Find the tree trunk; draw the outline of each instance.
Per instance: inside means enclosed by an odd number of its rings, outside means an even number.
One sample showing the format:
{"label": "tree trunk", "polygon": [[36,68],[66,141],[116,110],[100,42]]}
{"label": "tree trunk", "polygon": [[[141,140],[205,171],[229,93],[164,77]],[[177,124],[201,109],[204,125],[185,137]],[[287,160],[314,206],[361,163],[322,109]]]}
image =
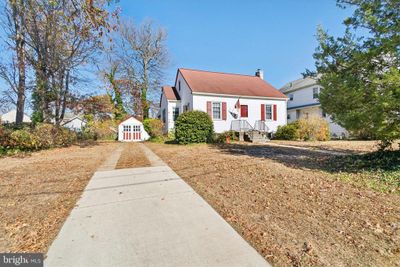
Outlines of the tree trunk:
{"label": "tree trunk", "polygon": [[60,118],[61,122],[64,119],[66,107],[67,102],[67,98],[69,91],[69,78],[70,74],[69,71],[66,71],[65,83],[65,87],[62,98],[62,106]]}
{"label": "tree trunk", "polygon": [[26,75],[25,60],[25,43],[23,31],[24,15],[24,9],[23,11],[24,4],[22,0],[18,1],[18,3],[15,1],[11,1],[9,2],[12,8],[12,15],[14,23],[15,29],[15,37],[16,53],[18,72],[17,102],[16,109],[16,123],[20,125],[23,121],[25,102]]}
{"label": "tree trunk", "polygon": [[147,62],[144,61],[143,64],[143,82],[141,96],[142,111],[143,119],[145,119],[149,117],[149,108],[147,100],[147,92],[149,87],[148,72],[147,66]]}

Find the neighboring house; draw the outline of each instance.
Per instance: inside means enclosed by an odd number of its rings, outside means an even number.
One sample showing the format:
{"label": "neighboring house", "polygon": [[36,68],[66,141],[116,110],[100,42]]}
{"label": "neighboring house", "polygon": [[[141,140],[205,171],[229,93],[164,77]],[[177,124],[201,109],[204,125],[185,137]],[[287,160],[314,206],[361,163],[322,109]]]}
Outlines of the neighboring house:
{"label": "neighboring house", "polygon": [[208,113],[214,122],[214,128],[215,132],[220,133],[231,129],[236,131],[243,132],[251,131],[253,129],[272,133],[276,131],[278,126],[286,124],[287,100],[286,96],[269,84],[263,80],[263,74],[261,70],[257,71],[255,76],[248,75],[224,73],[180,68],[177,72],[174,86],[166,86],[162,87],[162,93],[160,101],[160,110],[158,117],[164,122],[164,132],[167,132],[174,128],[175,121],[182,112],[193,110],[200,110]]}
{"label": "neighboring house", "polygon": [[[0,115],[0,119],[1,123],[15,123],[16,119],[16,110],[14,109],[4,114]],[[31,121],[31,119],[28,115],[24,114],[23,118],[23,122],[28,123],[32,122]]]}
{"label": "neighboring house", "polygon": [[130,116],[121,122],[118,127],[118,141],[127,142],[134,142],[148,140],[150,137],[148,133],[145,130],[141,121],[138,120],[132,116]]}
{"label": "neighboring house", "polygon": [[280,90],[289,98],[287,106],[287,119],[288,123],[292,122],[298,119],[302,118],[306,119],[315,116],[315,117],[324,118],[329,124],[330,132],[332,137],[340,138],[343,137],[348,136],[348,132],[342,127],[331,120],[330,116],[324,113],[321,108],[321,105],[318,98],[320,92],[323,88],[318,84],[316,78],[307,77],[290,82],[283,86]]}
{"label": "neighboring house", "polygon": [[80,132],[86,124],[85,118],[84,120],[82,116],[77,115],[68,118],[64,118],[62,122],[61,121],[61,126],[62,126],[76,132]]}

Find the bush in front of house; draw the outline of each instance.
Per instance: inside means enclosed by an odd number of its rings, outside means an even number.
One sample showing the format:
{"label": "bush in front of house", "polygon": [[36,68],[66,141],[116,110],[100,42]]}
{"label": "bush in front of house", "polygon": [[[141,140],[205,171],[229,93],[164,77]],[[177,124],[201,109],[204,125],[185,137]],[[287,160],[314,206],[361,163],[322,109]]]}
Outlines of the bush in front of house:
{"label": "bush in front of house", "polygon": [[175,134],[176,142],[180,144],[200,143],[209,142],[213,142],[213,134],[214,132],[213,127],[213,123],[210,117],[206,112],[198,111],[190,111],[180,114],[175,123]]}
{"label": "bush in front of house", "polygon": [[274,139],[283,140],[298,140],[299,138],[299,127],[297,121],[293,122],[283,126],[278,126],[278,128],[274,136]]}
{"label": "bush in front of house", "polygon": [[325,141],[330,139],[329,125],[327,121],[321,118],[316,117],[312,117],[307,119],[300,119],[296,121],[283,126],[279,126],[274,136],[274,139],[283,140],[291,140],[316,141],[314,140],[321,141]]}
{"label": "bush in front of house", "polygon": [[299,137],[302,140],[309,141],[307,140],[313,141],[317,140],[318,141],[325,141],[330,139],[330,135],[329,126],[328,122],[325,119],[317,117],[310,117],[312,118],[304,119],[299,119],[297,122],[299,127],[298,131]]}
{"label": "bush in front of house", "polygon": [[148,118],[143,121],[143,125],[145,130],[150,136],[152,138],[161,137],[163,134],[163,124],[161,120],[154,118]]}

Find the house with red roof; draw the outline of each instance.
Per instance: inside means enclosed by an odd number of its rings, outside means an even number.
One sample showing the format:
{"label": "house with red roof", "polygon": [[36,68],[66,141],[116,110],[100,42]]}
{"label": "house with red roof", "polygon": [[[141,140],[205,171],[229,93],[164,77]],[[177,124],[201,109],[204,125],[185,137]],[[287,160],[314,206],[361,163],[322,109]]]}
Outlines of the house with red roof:
{"label": "house with red roof", "polygon": [[219,133],[230,130],[234,130],[240,132],[262,132],[268,134],[274,133],[280,125],[285,125],[287,121],[287,96],[285,95],[263,79],[263,71],[258,69],[255,75],[247,75],[178,68],[174,86],[163,86],[161,96],[159,118],[164,122],[164,131],[167,132],[174,128],[174,124],[178,116],[183,112],[194,110],[200,110],[208,113],[213,121],[215,132]]}

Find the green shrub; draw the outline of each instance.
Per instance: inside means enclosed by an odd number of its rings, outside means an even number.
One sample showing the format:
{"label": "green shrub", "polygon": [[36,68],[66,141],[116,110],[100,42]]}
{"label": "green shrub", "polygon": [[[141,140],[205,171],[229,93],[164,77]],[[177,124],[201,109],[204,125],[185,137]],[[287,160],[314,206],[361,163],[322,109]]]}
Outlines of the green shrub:
{"label": "green shrub", "polygon": [[153,138],[162,136],[163,132],[163,124],[161,120],[153,118],[148,118],[143,121],[143,125],[146,132]]}
{"label": "green shrub", "polygon": [[283,126],[278,126],[278,128],[274,136],[274,139],[283,140],[298,140],[299,138],[299,132],[298,134],[299,126],[297,122],[297,121],[296,121]]}
{"label": "green shrub", "polygon": [[213,123],[210,117],[206,112],[198,111],[188,111],[190,112],[185,112],[180,115],[179,116],[175,123],[175,135],[177,143],[182,144],[196,143],[211,142],[213,139]]}

